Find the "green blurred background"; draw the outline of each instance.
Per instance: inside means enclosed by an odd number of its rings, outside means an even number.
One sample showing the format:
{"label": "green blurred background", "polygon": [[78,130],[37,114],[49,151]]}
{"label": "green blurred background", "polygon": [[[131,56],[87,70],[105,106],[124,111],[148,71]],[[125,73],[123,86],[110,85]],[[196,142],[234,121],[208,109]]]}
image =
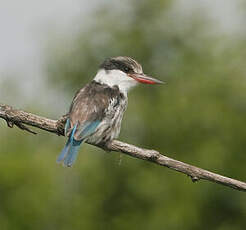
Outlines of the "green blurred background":
{"label": "green blurred background", "polygon": [[[94,76],[99,65],[106,57],[123,55],[133,57],[142,64],[145,72],[167,82],[164,86],[140,86],[129,93],[129,105],[123,121],[120,140],[147,148],[155,149],[171,157],[246,182],[245,166],[246,160],[246,131],[245,127],[246,115],[246,31],[244,26],[237,31],[219,31],[202,6],[195,8],[183,1],[159,0],[125,1],[101,1],[98,5],[94,3],[93,10],[81,21],[78,17],[71,26],[75,27],[73,33],[60,33],[44,24],[39,34],[45,33],[47,39],[42,45],[43,59],[40,80],[36,82],[30,80],[31,88],[36,89],[29,94],[20,89],[29,82],[22,80],[23,73],[13,71],[1,79],[1,102],[10,104],[34,113],[56,119],[67,112],[74,93]],[[9,129],[1,119],[0,146],[0,230],[12,229],[147,229],[188,230],[192,229],[245,230],[246,222],[246,197],[244,193],[219,185],[202,181],[195,184],[186,176],[159,166],[116,153],[107,153],[93,146],[83,145],[74,168],[66,168],[56,164],[56,158],[65,143],[65,139],[44,131],[36,130],[39,134],[35,136],[16,129]],[[237,0],[238,14],[246,7],[245,2]],[[224,1],[214,1],[221,4],[217,7],[219,13]],[[244,14],[242,20],[246,22]]]}

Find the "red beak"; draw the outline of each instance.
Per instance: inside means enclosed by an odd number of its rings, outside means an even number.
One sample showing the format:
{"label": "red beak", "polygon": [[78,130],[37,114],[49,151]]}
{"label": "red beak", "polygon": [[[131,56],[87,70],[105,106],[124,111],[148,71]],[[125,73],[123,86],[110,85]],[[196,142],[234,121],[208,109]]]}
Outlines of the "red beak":
{"label": "red beak", "polygon": [[131,77],[137,81],[144,84],[162,84],[165,83],[159,80],[148,76],[144,74],[132,73],[128,74],[129,77]]}

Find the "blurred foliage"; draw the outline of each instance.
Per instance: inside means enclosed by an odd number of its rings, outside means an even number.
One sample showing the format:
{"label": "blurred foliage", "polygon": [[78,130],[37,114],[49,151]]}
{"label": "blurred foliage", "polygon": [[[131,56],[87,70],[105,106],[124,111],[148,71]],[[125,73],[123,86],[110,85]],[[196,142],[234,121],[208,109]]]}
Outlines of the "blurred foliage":
{"label": "blurred foliage", "polygon": [[[174,1],[161,0],[141,1],[133,0],[114,4],[110,2],[95,12],[89,25],[82,28],[79,34],[66,38],[59,38],[47,47],[47,81],[53,89],[63,91],[64,100],[71,100],[73,94],[94,76],[99,65],[105,57],[122,55],[131,56],[142,64],[145,72],[166,81],[167,85],[155,87],[142,85],[129,94],[129,106],[124,119],[120,139],[143,147],[156,149],[169,156],[225,175],[245,181],[246,143],[246,130],[244,126],[246,114],[246,66],[244,62],[246,57],[245,38],[229,37],[210,30],[213,26],[202,12],[197,12],[185,18],[173,10]],[[222,186],[206,182],[192,183],[190,179],[173,171],[152,164],[115,153],[106,153],[99,149],[88,145],[82,147],[74,168],[68,169],[55,164],[55,159],[63,147],[64,139],[45,132],[35,137],[16,129],[12,130],[2,127],[0,135],[1,144],[0,159],[0,217],[1,229],[163,229],[193,229],[244,230],[246,223],[246,199],[245,194]]]}

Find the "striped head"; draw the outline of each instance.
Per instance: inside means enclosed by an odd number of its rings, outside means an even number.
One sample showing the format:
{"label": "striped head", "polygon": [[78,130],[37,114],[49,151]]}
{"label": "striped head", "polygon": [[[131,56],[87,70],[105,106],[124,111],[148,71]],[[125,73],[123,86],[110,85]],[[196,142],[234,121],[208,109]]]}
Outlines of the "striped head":
{"label": "striped head", "polygon": [[116,86],[114,85],[118,86],[121,91],[125,94],[127,94],[128,90],[137,85],[137,83],[152,84],[159,84],[164,82],[148,76],[143,73],[143,71],[142,67],[138,62],[133,59],[129,57],[121,56],[118,57],[115,57],[106,59],[100,66],[100,68],[97,74],[94,79],[96,81],[100,83],[109,85],[111,87]]}

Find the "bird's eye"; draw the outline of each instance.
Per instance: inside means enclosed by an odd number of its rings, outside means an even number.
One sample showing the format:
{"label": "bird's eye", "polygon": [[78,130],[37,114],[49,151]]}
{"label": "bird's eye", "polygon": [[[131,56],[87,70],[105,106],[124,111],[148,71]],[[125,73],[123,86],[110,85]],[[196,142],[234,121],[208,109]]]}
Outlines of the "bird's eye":
{"label": "bird's eye", "polygon": [[129,72],[130,68],[128,67],[124,67],[124,71],[127,72]]}

